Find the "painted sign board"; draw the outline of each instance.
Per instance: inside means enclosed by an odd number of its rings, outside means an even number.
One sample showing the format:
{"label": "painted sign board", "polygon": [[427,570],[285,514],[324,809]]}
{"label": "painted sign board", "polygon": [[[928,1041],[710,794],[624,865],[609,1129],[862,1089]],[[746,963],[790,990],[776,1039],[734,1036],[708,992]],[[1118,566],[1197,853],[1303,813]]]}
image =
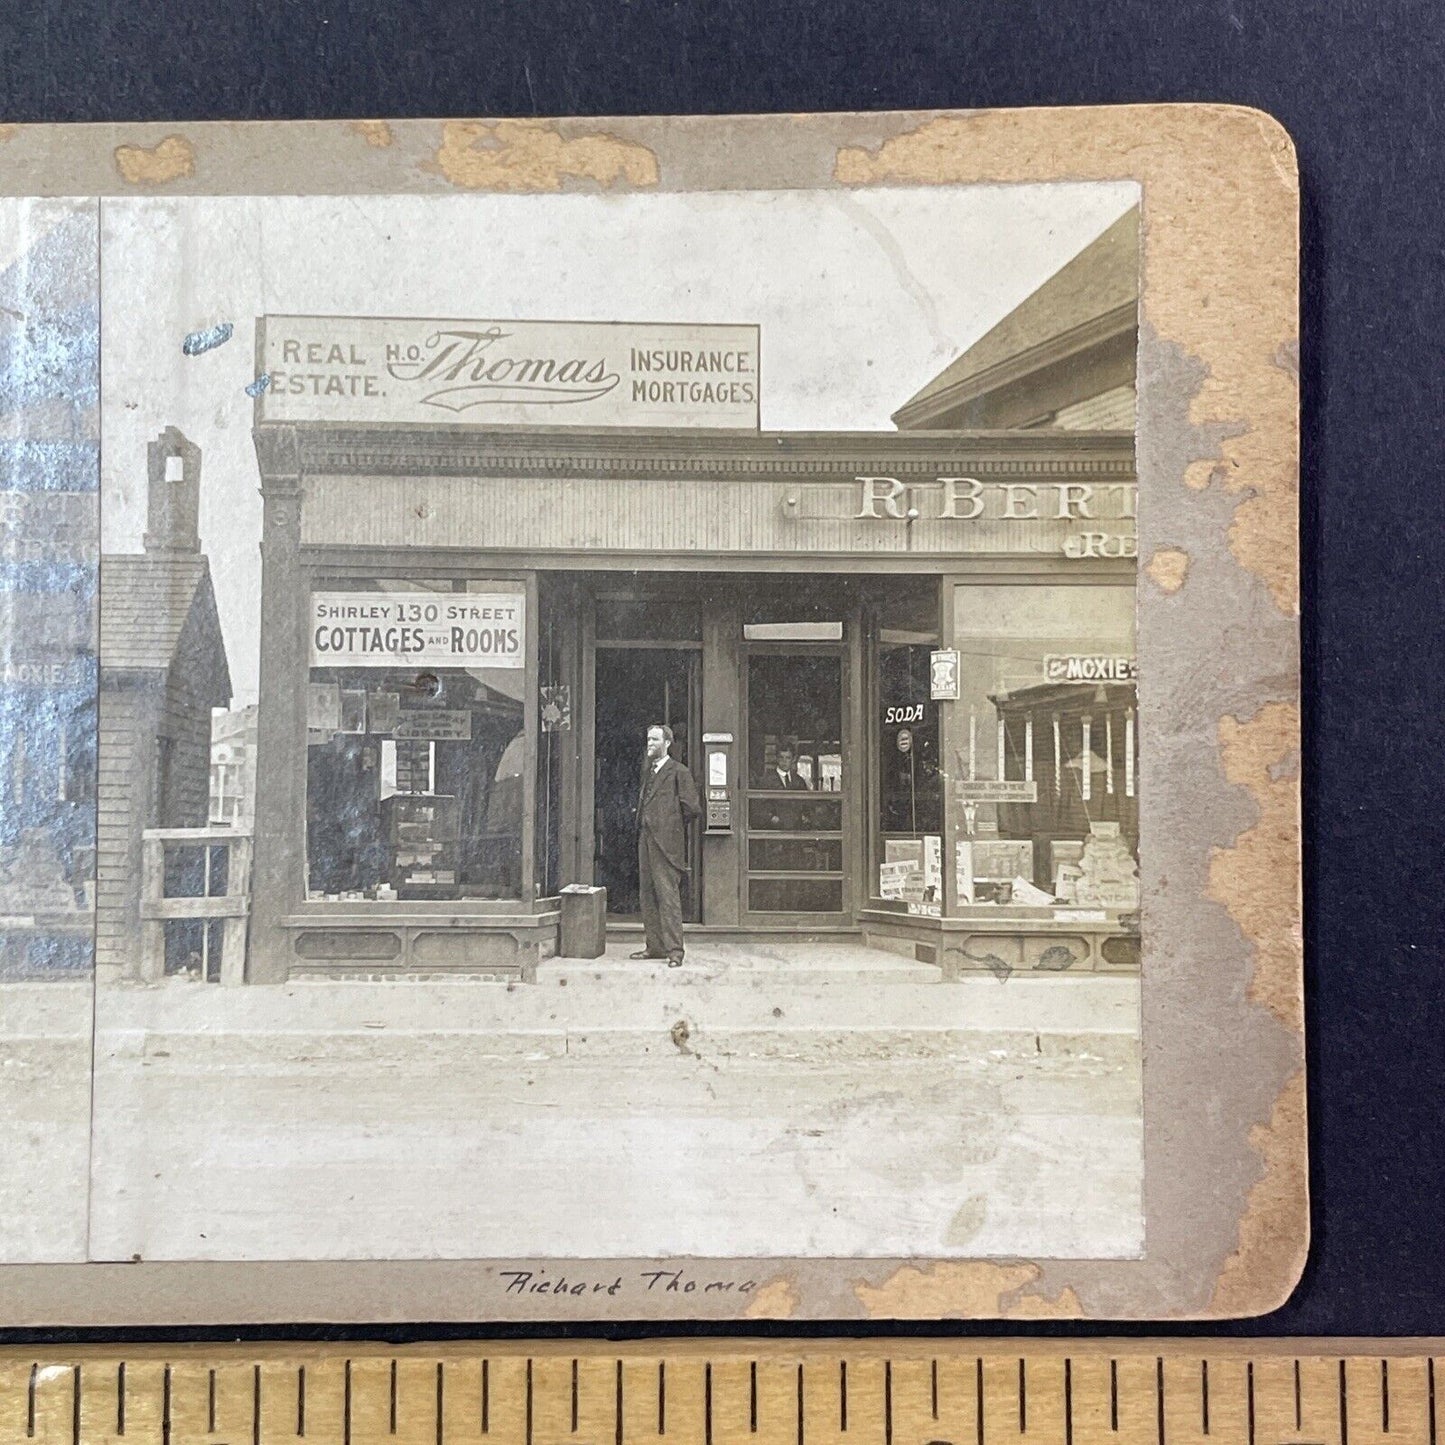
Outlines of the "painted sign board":
{"label": "painted sign board", "polygon": [[757,326],[486,319],[481,320],[269,315],[258,320],[258,358],[264,383],[256,391],[256,423],[417,424],[580,428],[584,429],[680,427],[756,431],[759,427],[759,330]]}
{"label": "painted sign board", "polygon": [[930,696],[933,701],[956,700],[960,697],[960,652],[953,649],[933,650],[930,655]]}
{"label": "painted sign board", "polygon": [[410,740],[462,741],[472,739],[472,713],[468,710],[428,710],[407,710],[399,712],[393,732],[395,739]]}
{"label": "painted sign board", "polygon": [[311,667],[328,668],[522,668],[525,662],[526,594],[519,590],[466,593],[401,592],[312,592],[308,628]]}
{"label": "painted sign board", "polygon": [[1035,781],[982,779],[974,781],[960,780],[955,785],[956,797],[962,802],[985,803],[1033,803],[1037,801],[1037,785]]}
{"label": "painted sign board", "polygon": [[1114,682],[1135,683],[1138,678],[1138,666],[1136,657],[1116,655],[1050,655],[1045,656],[1043,665],[1046,681],[1053,683],[1089,683]]}

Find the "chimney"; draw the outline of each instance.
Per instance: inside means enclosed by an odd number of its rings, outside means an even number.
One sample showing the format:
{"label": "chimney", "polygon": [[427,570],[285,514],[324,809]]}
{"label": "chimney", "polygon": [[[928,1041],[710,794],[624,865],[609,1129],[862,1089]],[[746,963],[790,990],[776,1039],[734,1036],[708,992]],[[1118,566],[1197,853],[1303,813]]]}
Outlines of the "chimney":
{"label": "chimney", "polygon": [[176,427],[168,426],[148,446],[148,509],[144,548],[147,554],[197,554],[200,550],[198,526],[201,450]]}

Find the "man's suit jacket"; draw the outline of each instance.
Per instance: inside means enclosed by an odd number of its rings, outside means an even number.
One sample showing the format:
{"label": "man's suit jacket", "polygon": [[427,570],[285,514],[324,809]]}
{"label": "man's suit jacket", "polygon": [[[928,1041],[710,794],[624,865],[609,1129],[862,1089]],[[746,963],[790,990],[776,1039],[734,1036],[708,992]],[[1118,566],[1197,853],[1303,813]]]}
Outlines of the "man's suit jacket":
{"label": "man's suit jacket", "polygon": [[776,768],[769,768],[764,772],[759,787],[776,790],[795,790],[812,791],[809,783],[797,770],[792,770],[785,774],[780,773]]}
{"label": "man's suit jacket", "polygon": [[655,773],[650,763],[644,764],[638,814],[639,835],[651,837],[658,845],[669,862],[682,871],[688,870],[685,824],[700,815],[701,807],[695,782],[689,770],[669,756]]}

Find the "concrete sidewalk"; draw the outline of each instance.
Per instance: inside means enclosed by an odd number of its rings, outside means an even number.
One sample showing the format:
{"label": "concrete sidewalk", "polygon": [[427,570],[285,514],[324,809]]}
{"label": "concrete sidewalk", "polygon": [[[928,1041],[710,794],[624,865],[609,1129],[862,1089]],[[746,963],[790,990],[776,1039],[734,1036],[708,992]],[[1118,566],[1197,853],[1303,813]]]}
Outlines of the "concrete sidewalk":
{"label": "concrete sidewalk", "polygon": [[0,1185],[5,1259],[157,1259],[780,1255],[1129,1256],[1142,1247],[1138,978],[1030,976],[939,983],[904,960],[850,959],[846,973],[733,964],[725,948],[672,971],[617,958],[550,965],[539,983],[303,983],[230,989],[178,980],[153,988],[113,985],[98,993],[92,1177],[86,1177],[90,1099],[90,990],[51,983],[0,987],[5,1043],[0,1141],[17,1164]]}
{"label": "concrete sidewalk", "polygon": [[0,1160],[0,1263],[82,1262],[86,1259],[89,1176],[93,988],[89,981],[0,982]]}
{"label": "concrete sidewalk", "polygon": [[687,979],[697,981],[745,983],[764,979],[802,983],[854,984],[939,983],[944,977],[935,965],[917,962],[894,953],[866,946],[851,937],[832,938],[749,935],[734,937],[702,932],[687,933],[685,961],[674,969],[662,960],[635,960],[630,955],[644,946],[642,930],[610,927],[604,956],[595,960],[556,958],[538,966],[538,982],[583,978],[638,980]]}
{"label": "concrete sidewalk", "polygon": [[100,999],[92,1250],[103,1258],[637,1257],[747,1254],[1121,1256],[1140,1249],[1141,1140],[1137,978],[989,978],[836,987],[773,971],[648,970],[614,958],[579,973],[560,965],[537,985],[308,983],[229,990],[198,984],[103,990]]}

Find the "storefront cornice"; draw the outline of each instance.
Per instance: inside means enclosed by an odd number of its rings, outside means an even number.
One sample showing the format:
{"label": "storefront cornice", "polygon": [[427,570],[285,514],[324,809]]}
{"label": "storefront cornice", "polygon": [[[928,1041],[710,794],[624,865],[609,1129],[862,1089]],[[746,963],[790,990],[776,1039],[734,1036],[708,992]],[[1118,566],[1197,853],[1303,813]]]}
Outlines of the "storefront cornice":
{"label": "storefront cornice", "polygon": [[[1052,475],[1129,480],[1135,475],[1134,444],[1132,434],[1052,431],[971,433],[797,432],[754,434],[720,433],[507,433],[466,428],[346,430],[316,426],[296,429],[300,474],[419,474],[499,476],[654,477],[756,476],[760,478],[801,477],[817,473],[882,474],[907,478],[984,473],[995,475]],[[265,460],[258,427],[258,454]]]}

